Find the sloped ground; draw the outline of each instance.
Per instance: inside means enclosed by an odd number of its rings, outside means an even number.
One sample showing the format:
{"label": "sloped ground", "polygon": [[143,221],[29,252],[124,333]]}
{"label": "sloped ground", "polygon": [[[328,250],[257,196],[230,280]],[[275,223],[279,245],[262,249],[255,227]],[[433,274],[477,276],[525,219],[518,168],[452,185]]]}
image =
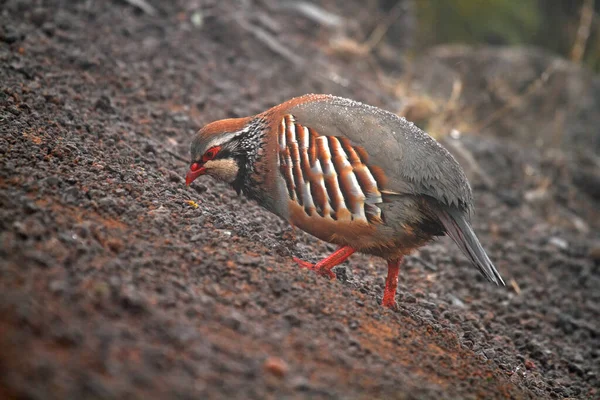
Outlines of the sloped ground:
{"label": "sloped ground", "polygon": [[[328,91],[394,110],[398,104],[384,95],[370,66],[326,54],[328,31],[272,2],[155,2],[158,11],[153,17],[119,1],[87,2],[0,1],[0,134],[0,256],[0,398],[272,398],[293,397],[338,398],[597,398],[600,384],[600,284],[597,202],[573,186],[571,172],[578,166],[571,158],[485,138],[467,138],[461,141],[496,185],[493,189],[474,180],[478,214],[473,224],[509,286],[500,289],[487,284],[447,240],[432,244],[408,260],[400,280],[397,313],[378,306],[386,272],[382,261],[358,254],[337,270],[338,280],[331,283],[295,266],[290,255],[316,260],[332,249],[300,232],[294,233],[281,221],[208,178],[186,190],[182,179],[188,166],[178,155],[186,155],[190,137],[201,124],[220,118],[253,114],[297,94]],[[266,39],[265,33],[277,33],[277,43]]]}

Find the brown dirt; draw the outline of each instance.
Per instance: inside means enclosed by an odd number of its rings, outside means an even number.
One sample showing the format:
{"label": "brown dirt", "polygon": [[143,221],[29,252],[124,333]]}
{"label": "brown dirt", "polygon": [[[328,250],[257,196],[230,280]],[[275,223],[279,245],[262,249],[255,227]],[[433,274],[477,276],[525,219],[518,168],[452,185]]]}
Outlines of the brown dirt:
{"label": "brown dirt", "polygon": [[[385,271],[383,261],[360,255],[336,270],[338,281],[332,282],[296,267],[290,255],[316,260],[332,248],[300,232],[291,233],[285,223],[208,177],[189,189],[184,187],[187,148],[191,135],[202,124],[222,117],[251,115],[293,96],[310,92],[330,92],[391,109],[397,106],[381,89],[369,62],[351,62],[326,50],[331,33],[268,0],[247,2],[154,2],[158,14],[149,16],[123,2],[0,0],[0,397],[7,398],[421,398],[598,398],[600,381],[600,282],[597,201],[578,191],[569,172],[578,165],[536,150],[517,150],[509,143],[487,138],[468,138],[463,141],[498,186],[494,190],[475,183],[478,215],[474,227],[508,283],[505,289],[489,285],[446,239],[432,244],[408,260],[400,279],[397,312],[380,307]],[[275,53],[244,26],[270,31],[294,55],[309,63],[298,65]],[[525,196],[551,176],[553,182],[541,199]],[[201,28],[190,22],[195,11],[204,15]]]}

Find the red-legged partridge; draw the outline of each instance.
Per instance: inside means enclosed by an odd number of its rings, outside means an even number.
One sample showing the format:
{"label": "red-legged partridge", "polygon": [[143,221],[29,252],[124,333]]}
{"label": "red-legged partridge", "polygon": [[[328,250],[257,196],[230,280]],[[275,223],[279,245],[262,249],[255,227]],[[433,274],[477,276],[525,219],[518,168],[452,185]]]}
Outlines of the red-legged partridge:
{"label": "red-legged partridge", "polygon": [[492,282],[505,284],[468,223],[472,208],[472,192],[462,169],[449,152],[428,135],[413,124],[389,112],[351,100],[327,95],[306,95],[285,102],[253,117],[221,120],[208,124],[195,135],[191,145],[191,166],[186,178],[187,186],[201,175],[207,174],[231,184],[238,193],[242,193],[295,226],[320,239],[338,245],[339,249],[319,263],[313,264],[296,259],[301,266],[333,278],[332,268],[345,260],[356,251],[374,255],[387,260],[388,270],[382,305],[394,307],[399,267],[404,256],[430,241],[435,236],[448,234],[477,268]]}

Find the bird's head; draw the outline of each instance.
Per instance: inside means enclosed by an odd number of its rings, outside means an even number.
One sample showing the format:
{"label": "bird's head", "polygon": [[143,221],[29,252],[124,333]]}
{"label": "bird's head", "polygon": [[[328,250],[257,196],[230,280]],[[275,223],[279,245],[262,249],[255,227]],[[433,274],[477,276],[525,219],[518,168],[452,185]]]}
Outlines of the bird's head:
{"label": "bird's head", "polygon": [[191,144],[191,164],[186,176],[186,185],[188,186],[197,178],[202,175],[209,175],[219,180],[232,184],[241,178],[240,174],[247,172],[249,161],[254,161],[259,145],[260,121],[250,118],[236,118],[213,122],[205,126],[197,132]]}

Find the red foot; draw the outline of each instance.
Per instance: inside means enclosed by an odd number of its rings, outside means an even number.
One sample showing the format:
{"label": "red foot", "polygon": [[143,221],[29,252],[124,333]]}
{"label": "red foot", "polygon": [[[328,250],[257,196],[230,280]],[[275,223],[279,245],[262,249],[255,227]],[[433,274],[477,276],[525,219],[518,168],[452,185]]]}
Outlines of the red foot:
{"label": "red foot", "polygon": [[334,272],[325,268],[316,266],[319,264],[313,264],[309,262],[301,260],[301,259],[294,257],[293,260],[298,264],[300,268],[305,268],[313,271],[322,276],[326,276],[333,280],[336,276]]}
{"label": "red foot", "polygon": [[335,274],[331,270],[332,268],[346,260],[346,259],[356,251],[354,249],[348,246],[341,247],[329,256],[315,264],[312,264],[294,257],[294,261],[298,263],[301,268],[306,268],[314,271],[320,275],[329,277],[331,279],[335,279]]}
{"label": "red foot", "polygon": [[388,260],[388,271],[386,280],[386,284],[383,297],[382,306],[394,309],[396,308],[395,296],[396,294],[398,278],[399,270],[400,263],[402,262],[402,258],[395,260]]}

